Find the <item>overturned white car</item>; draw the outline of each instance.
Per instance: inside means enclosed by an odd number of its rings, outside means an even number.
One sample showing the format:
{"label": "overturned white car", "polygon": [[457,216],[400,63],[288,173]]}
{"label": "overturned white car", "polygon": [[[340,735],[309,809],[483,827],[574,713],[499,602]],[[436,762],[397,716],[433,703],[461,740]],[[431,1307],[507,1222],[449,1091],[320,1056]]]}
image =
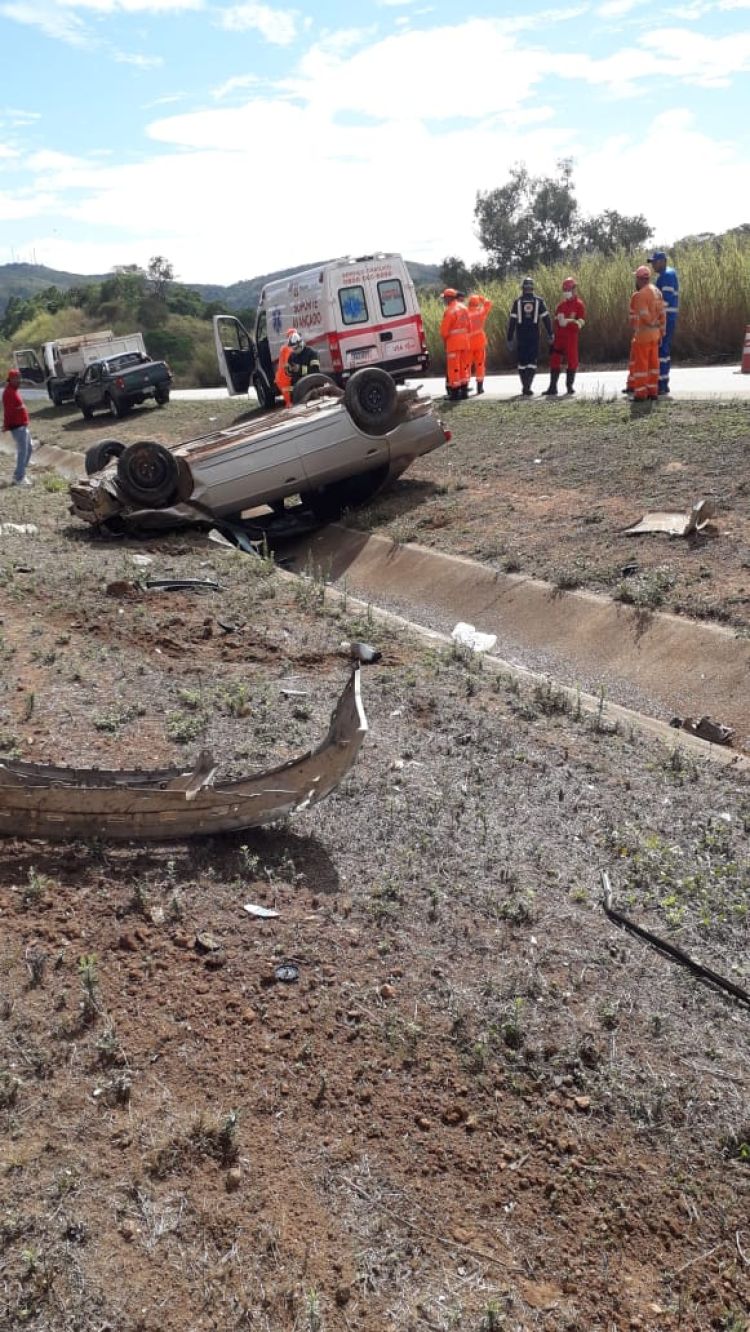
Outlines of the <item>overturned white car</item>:
{"label": "overturned white car", "polygon": [[148,524],[149,517],[168,520],[237,519],[247,510],[266,504],[278,509],[287,497],[298,495],[319,521],[332,520],[345,509],[365,502],[408,467],[416,457],[434,450],[451,437],[426,398],[415,389],[397,388],[389,374],[372,367],[353,374],[343,393],[321,375],[309,377],[307,400],[283,412],[257,418],[169,447],[149,440],[126,445],[108,438],[92,446],[86,453],[87,478],[71,485],[72,514],[96,526],[118,518]]}

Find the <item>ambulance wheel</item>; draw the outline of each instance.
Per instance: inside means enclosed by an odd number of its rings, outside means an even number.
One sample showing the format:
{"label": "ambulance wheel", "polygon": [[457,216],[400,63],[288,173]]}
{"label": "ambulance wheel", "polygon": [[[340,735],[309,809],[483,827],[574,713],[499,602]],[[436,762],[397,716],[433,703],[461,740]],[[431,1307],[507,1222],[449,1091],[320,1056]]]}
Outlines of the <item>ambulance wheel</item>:
{"label": "ambulance wheel", "polygon": [[112,439],[104,439],[94,444],[87,449],[85,455],[85,470],[87,475],[93,475],[104,469],[112,460],[121,456],[125,449],[125,445],[120,441]]}
{"label": "ambulance wheel", "polygon": [[263,410],[271,410],[275,407],[276,393],[275,386],[269,383],[265,375],[258,372],[253,377],[253,385],[258,399],[259,405]]}
{"label": "ambulance wheel", "polygon": [[301,493],[300,498],[303,505],[311,509],[315,517],[321,522],[331,522],[341,517],[345,510],[358,507],[369,502],[382,487],[388,476],[388,466],[381,466],[369,472],[350,478],[334,482],[317,490]]}
{"label": "ambulance wheel", "polygon": [[398,415],[398,392],[392,377],[385,371],[375,366],[355,372],[345,386],[344,403],[355,424],[367,434],[376,435],[385,434],[395,426]]}
{"label": "ambulance wheel", "polygon": [[313,395],[322,396],[330,396],[341,397],[341,391],[330,377],[322,373],[312,373],[297,381],[292,390],[292,405],[298,405],[306,401]]}

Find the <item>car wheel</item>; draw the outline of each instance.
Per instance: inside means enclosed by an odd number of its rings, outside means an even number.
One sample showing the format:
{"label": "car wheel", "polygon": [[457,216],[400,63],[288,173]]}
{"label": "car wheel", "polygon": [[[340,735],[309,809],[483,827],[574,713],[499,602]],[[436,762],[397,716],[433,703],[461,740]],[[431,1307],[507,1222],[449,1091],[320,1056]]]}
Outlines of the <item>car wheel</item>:
{"label": "car wheel", "polygon": [[85,420],[89,420],[93,418],[94,412],[90,406],[80,405],[80,409]]}
{"label": "car wheel", "polygon": [[59,390],[53,389],[51,392],[51,399],[54,406],[59,407],[63,405],[64,401],[63,397]]}
{"label": "car wheel", "polygon": [[178,462],[169,450],[162,445],[151,441],[141,441],[127,447],[118,458],[117,475],[122,489],[129,499],[153,508],[165,508],[177,497],[179,474]]}
{"label": "car wheel", "polygon": [[383,485],[388,475],[388,466],[382,466],[364,474],[332,483],[317,490],[301,493],[300,498],[303,505],[310,508],[317,519],[322,522],[331,522],[339,518],[345,510],[362,506],[371,500]]}
{"label": "car wheel", "polygon": [[121,401],[112,395],[107,394],[105,398],[105,404],[111,416],[117,419],[121,419],[129,413],[130,409],[129,405]]}
{"label": "car wheel", "polygon": [[104,439],[94,444],[87,449],[85,456],[85,469],[87,475],[92,475],[101,471],[115,458],[119,458],[125,449],[125,445],[120,441],[112,439]]}
{"label": "car wheel", "polygon": [[298,405],[304,402],[313,395],[341,397],[342,393],[332,378],[322,373],[313,373],[302,378],[295,384],[292,390],[292,405]]}
{"label": "car wheel", "polygon": [[347,383],[344,398],[345,405],[355,424],[366,433],[376,435],[384,434],[394,427],[398,418],[398,395],[396,386],[391,376],[385,371],[376,366],[355,372]]}
{"label": "car wheel", "polygon": [[160,390],[155,393],[155,401],[157,406],[161,407],[169,403],[170,397],[170,392],[167,388],[166,390]]}
{"label": "car wheel", "polygon": [[275,386],[270,383],[264,374],[256,373],[253,377],[253,387],[256,393],[260,407],[264,410],[270,410],[274,408],[276,400],[276,393]]}

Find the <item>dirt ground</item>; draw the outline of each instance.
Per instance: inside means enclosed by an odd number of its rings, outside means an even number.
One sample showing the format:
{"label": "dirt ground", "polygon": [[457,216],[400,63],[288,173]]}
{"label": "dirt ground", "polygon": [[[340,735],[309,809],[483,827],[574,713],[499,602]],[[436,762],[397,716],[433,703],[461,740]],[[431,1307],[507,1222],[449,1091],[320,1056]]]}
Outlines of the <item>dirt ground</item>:
{"label": "dirt ground", "polygon": [[[371,729],[353,772],[327,802],[286,826],[201,843],[160,847],[5,842],[0,871],[0,1327],[55,1332],[229,1332],[380,1332],[391,1329],[746,1332],[750,1285],[749,1013],[609,924],[599,906],[599,870],[608,869],[618,905],[747,989],[750,793],[745,777],[611,724],[581,717],[552,685],[526,688],[450,651],[435,651],[354,612],[313,579],[289,580],[264,561],[216,549],[200,535],[102,542],[72,523],[55,477],[26,492],[0,491],[2,519],[38,524],[39,535],[0,537],[0,742],[5,752],[61,762],[158,765],[212,747],[223,771],[239,772],[284,759],[319,740],[348,669],[338,644],[352,633],[378,642],[384,660],[364,673],[363,695]],[[430,493],[426,469],[458,467],[471,490],[484,464],[468,413],[455,446],[421,465],[422,515],[467,493]],[[107,584],[137,581],[133,553],[152,555],[148,573],[217,578],[220,593],[106,593]],[[516,440],[517,513],[529,514],[534,479]],[[275,982],[273,967],[285,958],[298,963],[297,982]],[[279,919],[256,921],[242,910],[249,901],[277,908]],[[587,496],[601,495],[590,463]]]}

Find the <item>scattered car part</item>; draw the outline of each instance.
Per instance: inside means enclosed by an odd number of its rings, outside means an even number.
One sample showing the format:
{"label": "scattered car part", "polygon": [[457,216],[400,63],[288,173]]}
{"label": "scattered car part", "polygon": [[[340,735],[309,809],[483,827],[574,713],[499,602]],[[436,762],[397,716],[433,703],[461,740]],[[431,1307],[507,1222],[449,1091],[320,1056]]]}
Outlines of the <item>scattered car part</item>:
{"label": "scattered car part", "polygon": [[712,500],[700,500],[692,506],[688,513],[668,512],[659,511],[647,513],[635,524],[625,530],[624,535],[658,534],[663,533],[673,537],[686,537],[696,533],[703,533],[709,530],[710,520],[716,516],[716,506]]}
{"label": "scattered car part", "polygon": [[345,652],[355,661],[365,664],[373,664],[378,662],[382,657],[382,652],[366,642],[354,640],[350,642],[345,640],[341,642],[340,647]]}
{"label": "scattered car part", "polygon": [[293,961],[287,960],[279,964],[274,969],[274,976],[277,981],[288,983],[296,981],[299,977],[300,971],[299,966]]}
{"label": "scattered car part", "polygon": [[612,892],[609,876],[605,871],[600,871],[603,890],[602,906],[605,913],[612,922],[635,936],[643,939],[659,952],[688,969],[697,979],[710,986],[725,991],[750,1009],[750,993],[702,964],[697,962],[679,948],[640,926],[612,906]]}
{"label": "scattered car part", "polygon": [[248,903],[243,905],[243,910],[252,917],[260,919],[267,919],[278,918],[280,913],[276,910],[271,908],[267,908],[257,904],[252,903]]}
{"label": "scattered car part", "polygon": [[672,718],[670,722],[671,727],[684,730],[690,734],[713,744],[730,745],[734,734],[734,728],[715,722],[709,716],[704,716],[697,721],[691,718]]}
{"label": "scattered car part", "polygon": [[210,579],[182,578],[166,578],[160,579],[148,578],[144,585],[147,590],[191,590],[195,591],[220,590],[220,585],[216,580]]}
{"label": "scattered car part", "polygon": [[473,652],[480,653],[489,651],[497,644],[497,635],[486,633],[478,630],[472,625],[465,622],[458,622],[454,627],[451,634],[451,639],[460,646],[464,647]]}
{"label": "scattered car part", "polygon": [[165,841],[209,835],[268,824],[308,808],[332,792],[352,766],[368,728],[361,700],[359,670],[354,668],[333,712],[326,737],[316,749],[271,769],[233,780],[215,782],[215,767],[210,754],[202,753],[192,771],[178,769],[114,771],[72,768],[4,759],[0,760],[0,836],[65,841],[81,837],[126,841],[132,840]]}

